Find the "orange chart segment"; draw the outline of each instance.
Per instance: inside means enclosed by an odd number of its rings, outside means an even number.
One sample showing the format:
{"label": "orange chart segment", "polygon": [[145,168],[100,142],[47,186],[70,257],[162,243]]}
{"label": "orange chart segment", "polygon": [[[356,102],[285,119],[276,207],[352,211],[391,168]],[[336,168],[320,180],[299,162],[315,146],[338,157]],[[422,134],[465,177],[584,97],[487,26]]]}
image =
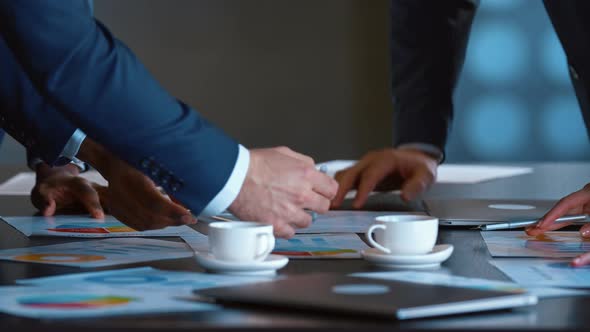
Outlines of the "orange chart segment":
{"label": "orange chart segment", "polygon": [[103,260],[106,258],[104,256],[96,255],[75,254],[53,253],[44,253],[42,254],[27,254],[16,256],[13,258],[18,261],[35,262],[60,263],[70,263],[89,262]]}

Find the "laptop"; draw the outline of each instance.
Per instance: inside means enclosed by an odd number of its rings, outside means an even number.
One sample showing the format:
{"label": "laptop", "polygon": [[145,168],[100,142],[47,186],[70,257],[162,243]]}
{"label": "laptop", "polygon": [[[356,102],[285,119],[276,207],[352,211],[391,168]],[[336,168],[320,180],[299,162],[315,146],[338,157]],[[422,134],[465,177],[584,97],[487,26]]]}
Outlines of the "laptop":
{"label": "laptop", "polygon": [[540,218],[553,207],[556,201],[550,200],[533,200],[511,199],[426,199],[424,202],[428,214],[438,218],[440,225],[455,226],[474,226],[504,222],[527,220],[536,220]]}
{"label": "laptop", "polygon": [[537,304],[537,297],[531,294],[500,291],[495,291],[413,283],[325,273],[318,273],[296,276],[248,285],[213,288],[195,291],[197,299],[217,302],[223,304],[247,304],[292,310],[305,310],[335,312],[350,314],[368,315],[401,320],[446,315],[513,308]]}

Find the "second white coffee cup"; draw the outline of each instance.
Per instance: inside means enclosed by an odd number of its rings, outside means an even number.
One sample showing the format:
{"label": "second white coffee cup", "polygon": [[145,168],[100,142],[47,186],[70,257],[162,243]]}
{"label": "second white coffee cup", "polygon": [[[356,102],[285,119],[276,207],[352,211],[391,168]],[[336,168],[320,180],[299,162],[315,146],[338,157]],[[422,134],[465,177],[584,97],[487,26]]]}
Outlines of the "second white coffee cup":
{"label": "second white coffee cup", "polygon": [[273,226],[255,222],[234,221],[230,222],[215,222],[210,224],[208,232],[210,252],[217,259],[221,260],[245,263],[265,260],[267,256],[271,253],[275,245],[275,239],[273,235]]}
{"label": "second white coffee cup", "polygon": [[386,254],[395,255],[419,255],[429,253],[435,245],[438,233],[438,219],[430,216],[414,215],[386,215],[377,217],[374,224],[370,226],[366,233],[367,240],[373,247]]}

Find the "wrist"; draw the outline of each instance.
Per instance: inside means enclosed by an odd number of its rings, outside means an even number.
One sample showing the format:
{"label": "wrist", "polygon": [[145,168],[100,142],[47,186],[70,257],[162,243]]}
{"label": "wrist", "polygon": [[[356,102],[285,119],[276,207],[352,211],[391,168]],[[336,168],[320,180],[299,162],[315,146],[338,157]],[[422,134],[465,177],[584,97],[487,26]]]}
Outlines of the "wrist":
{"label": "wrist", "polygon": [[35,169],[37,181],[43,180],[44,179],[55,174],[65,174],[75,176],[79,175],[80,171],[78,167],[72,164],[67,164],[62,166],[58,166],[52,167],[47,164],[43,162],[37,164]]}
{"label": "wrist", "polygon": [[101,173],[107,180],[110,176],[113,165],[113,161],[115,160],[108,150],[88,137],[86,138],[80,147],[79,151],[76,157],[85,162],[93,167]]}

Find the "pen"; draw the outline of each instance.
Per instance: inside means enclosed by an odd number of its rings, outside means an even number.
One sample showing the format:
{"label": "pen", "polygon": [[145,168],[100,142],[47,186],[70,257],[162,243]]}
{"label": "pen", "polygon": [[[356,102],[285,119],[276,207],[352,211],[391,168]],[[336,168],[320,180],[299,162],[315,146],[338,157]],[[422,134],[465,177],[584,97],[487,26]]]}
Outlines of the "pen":
{"label": "pen", "polygon": [[[324,165],[320,165],[319,169],[319,172],[326,174],[328,170],[327,171],[327,167],[324,163]],[[317,213],[314,211],[308,211],[310,214],[312,218],[312,223],[315,222],[315,221],[317,217]]]}
{"label": "pen", "polygon": [[[534,224],[538,222],[538,220],[527,220],[525,221],[518,221],[502,223],[493,224],[481,225],[475,228],[484,231],[520,228],[525,227]],[[588,215],[574,215],[561,217],[556,219],[554,223],[562,223],[575,221],[588,222]]]}

